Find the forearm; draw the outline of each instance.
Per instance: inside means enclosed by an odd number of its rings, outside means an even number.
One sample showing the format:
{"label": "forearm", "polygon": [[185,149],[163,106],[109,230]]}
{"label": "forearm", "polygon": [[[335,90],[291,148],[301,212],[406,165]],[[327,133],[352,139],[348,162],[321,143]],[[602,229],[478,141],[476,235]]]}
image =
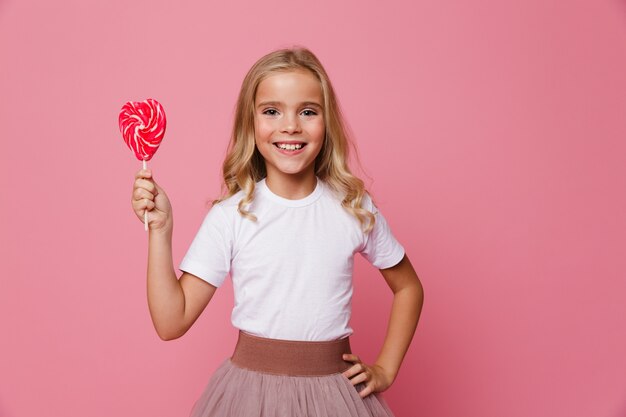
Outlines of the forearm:
{"label": "forearm", "polygon": [[184,294],[174,270],[172,258],[172,227],[165,231],[149,231],[149,245],[147,279],[147,289],[148,305],[153,323],[158,334],[162,339],[167,340],[179,337],[179,330],[183,321],[185,305]]}
{"label": "forearm", "polygon": [[416,285],[407,287],[400,290],[395,293],[386,335],[381,351],[375,363],[388,372],[393,381],[397,375],[402,362],[410,344],[415,332],[423,304],[423,289],[419,283]]}

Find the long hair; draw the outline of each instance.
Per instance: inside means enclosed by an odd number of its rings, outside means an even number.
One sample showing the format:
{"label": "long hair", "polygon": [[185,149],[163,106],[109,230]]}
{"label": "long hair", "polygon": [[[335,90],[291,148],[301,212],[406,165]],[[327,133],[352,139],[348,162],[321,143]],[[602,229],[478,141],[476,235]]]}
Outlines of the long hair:
{"label": "long hair", "polygon": [[328,184],[330,188],[342,197],[342,206],[357,218],[366,234],[372,229],[375,221],[373,213],[360,207],[366,190],[363,181],[352,173],[348,165],[349,148],[352,147],[358,163],[358,153],[348,133],[337,98],[329,78],[320,61],[311,51],[303,47],[294,47],[274,51],[260,58],[249,70],[243,81],[236,105],[235,114],[229,145],[222,169],[223,173],[222,196],[211,203],[215,204],[243,190],[245,196],[238,202],[238,213],[256,222],[256,216],[244,208],[252,202],[256,183],[267,176],[265,162],[255,144],[254,115],[254,104],[258,86],[265,78],[278,72],[286,72],[296,70],[307,70],[319,80],[323,95],[324,107],[325,138],[321,149],[315,161],[315,175]]}

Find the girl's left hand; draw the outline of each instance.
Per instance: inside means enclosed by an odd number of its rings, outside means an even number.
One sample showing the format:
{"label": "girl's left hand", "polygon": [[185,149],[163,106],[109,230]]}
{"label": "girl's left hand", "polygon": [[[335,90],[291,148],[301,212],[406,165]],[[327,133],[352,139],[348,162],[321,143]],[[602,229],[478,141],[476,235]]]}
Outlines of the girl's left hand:
{"label": "girl's left hand", "polygon": [[380,392],[384,391],[390,387],[394,379],[385,369],[378,365],[368,365],[361,361],[357,355],[353,354],[343,354],[343,360],[356,363],[342,374],[350,379],[353,386],[365,381],[366,387],[358,393],[363,398],[374,392]]}

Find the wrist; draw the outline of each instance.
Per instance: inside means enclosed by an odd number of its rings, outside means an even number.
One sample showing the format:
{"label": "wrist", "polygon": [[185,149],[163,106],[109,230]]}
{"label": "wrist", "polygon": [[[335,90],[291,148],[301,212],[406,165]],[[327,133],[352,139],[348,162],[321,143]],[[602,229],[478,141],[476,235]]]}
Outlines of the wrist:
{"label": "wrist", "polygon": [[149,232],[150,236],[153,236],[157,238],[170,238],[172,237],[173,229],[173,223],[171,220],[167,220],[163,225],[159,227],[149,228]]}
{"label": "wrist", "polygon": [[389,382],[389,384],[393,383],[397,375],[398,370],[392,367],[378,363],[374,363],[374,366],[378,367],[382,373],[386,376]]}

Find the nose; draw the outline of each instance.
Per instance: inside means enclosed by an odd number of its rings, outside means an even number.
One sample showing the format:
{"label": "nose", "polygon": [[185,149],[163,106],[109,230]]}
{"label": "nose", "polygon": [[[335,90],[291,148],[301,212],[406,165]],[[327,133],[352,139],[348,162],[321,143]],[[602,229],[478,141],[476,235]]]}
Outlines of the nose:
{"label": "nose", "polygon": [[285,114],[282,120],[280,132],[289,133],[289,134],[300,131],[300,124],[297,115],[293,115]]}

